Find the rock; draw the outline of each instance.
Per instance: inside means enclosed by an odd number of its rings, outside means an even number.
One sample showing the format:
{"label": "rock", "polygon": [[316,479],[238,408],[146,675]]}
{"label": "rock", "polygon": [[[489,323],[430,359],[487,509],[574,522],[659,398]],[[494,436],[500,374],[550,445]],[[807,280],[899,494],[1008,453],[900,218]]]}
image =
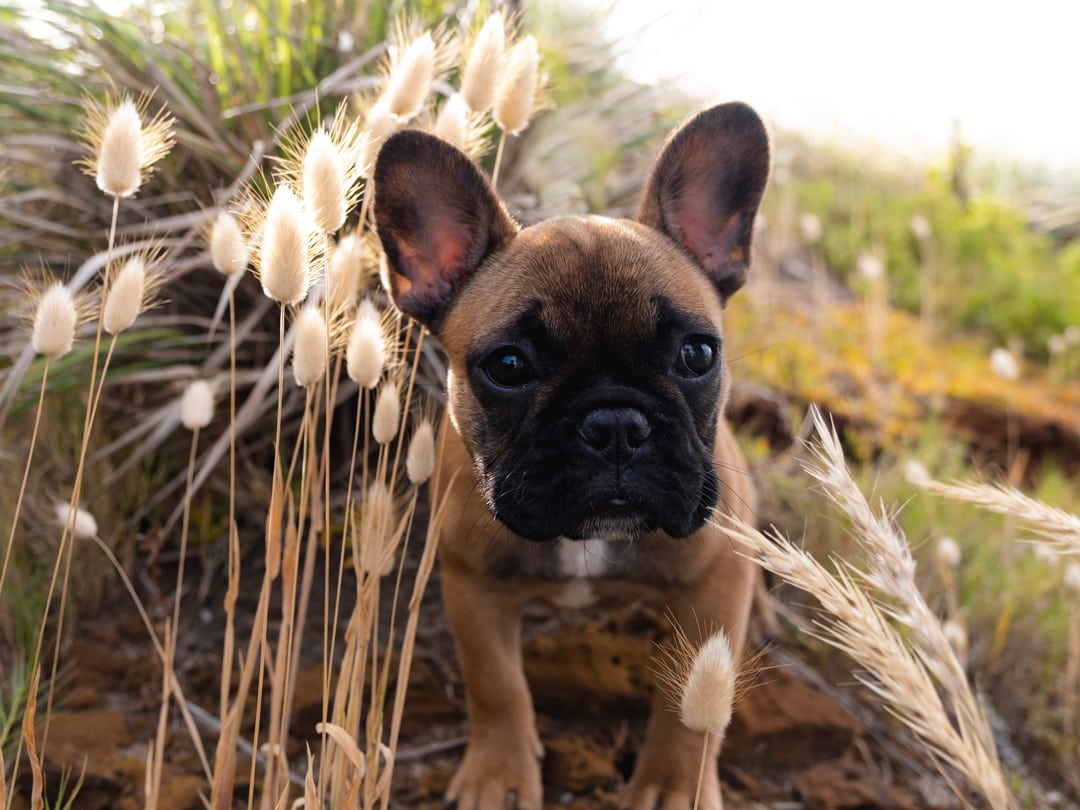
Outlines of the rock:
{"label": "rock", "polygon": [[724,757],[732,762],[760,767],[775,766],[785,767],[820,762],[841,756],[864,730],[858,720],[826,694],[798,679],[781,667],[758,673],[753,685],[748,689],[737,709],[724,743]]}
{"label": "rock", "polygon": [[81,768],[85,758],[87,776],[100,776],[106,778],[114,778],[117,772],[118,758],[117,753],[131,745],[132,741],[125,717],[118,713],[104,710],[88,710],[82,711],[58,710],[53,712],[49,725],[46,753],[46,766]]}
{"label": "rock", "polygon": [[800,773],[794,780],[795,790],[809,810],[853,810],[857,808],[873,807],[882,810],[917,810],[917,806],[901,791],[885,784],[882,779],[860,762],[848,757],[821,763]]}

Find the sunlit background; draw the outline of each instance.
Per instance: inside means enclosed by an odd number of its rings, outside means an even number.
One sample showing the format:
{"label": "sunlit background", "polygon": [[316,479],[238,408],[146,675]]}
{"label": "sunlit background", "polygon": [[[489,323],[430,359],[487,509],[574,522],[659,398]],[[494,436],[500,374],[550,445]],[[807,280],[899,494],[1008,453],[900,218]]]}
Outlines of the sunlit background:
{"label": "sunlit background", "polygon": [[605,28],[620,45],[620,63],[629,74],[643,81],[668,80],[685,90],[711,100],[739,98],[752,102],[777,125],[832,139],[873,141],[922,156],[945,149],[957,134],[987,156],[1080,170],[1080,110],[1074,100],[1077,71],[1076,33],[1080,28],[1080,4],[1037,0],[1020,4],[924,1],[885,4],[827,0],[811,3],[771,0],[739,3],[681,0],[666,3],[653,0],[600,0],[599,7],[611,9]]}

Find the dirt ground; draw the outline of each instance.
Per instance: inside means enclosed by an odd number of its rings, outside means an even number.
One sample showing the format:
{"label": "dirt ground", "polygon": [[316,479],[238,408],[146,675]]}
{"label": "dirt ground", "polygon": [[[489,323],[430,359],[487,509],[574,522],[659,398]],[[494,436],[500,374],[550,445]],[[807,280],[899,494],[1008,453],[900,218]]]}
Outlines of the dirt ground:
{"label": "dirt ground", "polygon": [[[857,688],[836,688],[829,683],[853,683],[849,674],[823,674],[828,658],[787,638],[771,641],[755,685],[744,695],[725,744],[721,770],[728,810],[840,810],[844,808],[949,808],[958,806],[944,784],[886,714]],[[545,801],[549,807],[615,808],[642,739],[651,691],[651,662],[666,629],[662,613],[655,607],[630,600],[568,615],[537,606],[525,615],[525,659],[546,752],[544,763]],[[52,783],[63,768],[86,772],[76,808],[141,808],[147,743],[154,737],[160,703],[161,671],[142,623],[129,603],[119,597],[96,619],[84,622],[68,645],[66,684],[47,737],[46,760]],[[394,784],[393,805],[400,808],[442,808],[442,795],[465,746],[464,695],[435,580],[431,582],[423,609]],[[215,714],[223,619],[219,598],[197,604],[193,589],[179,641],[176,664],[189,703]],[[321,712],[320,631],[312,627],[298,684],[289,754],[295,775],[304,774],[304,742],[318,745],[314,729]],[[174,710],[163,783],[162,808],[198,808],[207,786],[188,736]],[[253,615],[261,573],[255,560],[248,564],[237,616]],[[247,796],[246,766],[241,762],[235,806],[243,807]],[[212,724],[202,729],[211,758],[215,735]],[[164,593],[171,573],[161,572]],[[165,615],[167,604],[151,605]]]}

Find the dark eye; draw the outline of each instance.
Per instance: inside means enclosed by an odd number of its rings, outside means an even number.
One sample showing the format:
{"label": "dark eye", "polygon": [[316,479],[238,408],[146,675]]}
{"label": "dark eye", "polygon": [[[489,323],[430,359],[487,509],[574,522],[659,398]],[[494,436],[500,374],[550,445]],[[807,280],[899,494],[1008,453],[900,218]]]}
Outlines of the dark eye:
{"label": "dark eye", "polygon": [[690,337],[681,345],[676,365],[676,371],[685,377],[696,377],[704,375],[713,367],[716,359],[717,351],[710,340],[699,337]]}
{"label": "dark eye", "polygon": [[519,388],[537,379],[532,365],[524,353],[514,347],[504,347],[494,351],[484,360],[482,367],[489,380],[498,386],[506,388]]}

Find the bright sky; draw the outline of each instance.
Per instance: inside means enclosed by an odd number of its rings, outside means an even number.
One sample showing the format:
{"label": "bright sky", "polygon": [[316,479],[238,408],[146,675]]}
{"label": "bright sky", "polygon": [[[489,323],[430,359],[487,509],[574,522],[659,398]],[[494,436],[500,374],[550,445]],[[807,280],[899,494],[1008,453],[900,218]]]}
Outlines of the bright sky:
{"label": "bright sky", "polygon": [[824,0],[590,0],[612,9],[608,27],[610,35],[623,43],[623,68],[645,82],[663,77],[710,101],[743,99],[779,125],[839,139],[869,139],[904,150],[939,152],[951,142],[954,122],[982,156],[1008,156],[1080,170],[1080,3],[1075,0],[983,0],[907,0],[903,2]]}

